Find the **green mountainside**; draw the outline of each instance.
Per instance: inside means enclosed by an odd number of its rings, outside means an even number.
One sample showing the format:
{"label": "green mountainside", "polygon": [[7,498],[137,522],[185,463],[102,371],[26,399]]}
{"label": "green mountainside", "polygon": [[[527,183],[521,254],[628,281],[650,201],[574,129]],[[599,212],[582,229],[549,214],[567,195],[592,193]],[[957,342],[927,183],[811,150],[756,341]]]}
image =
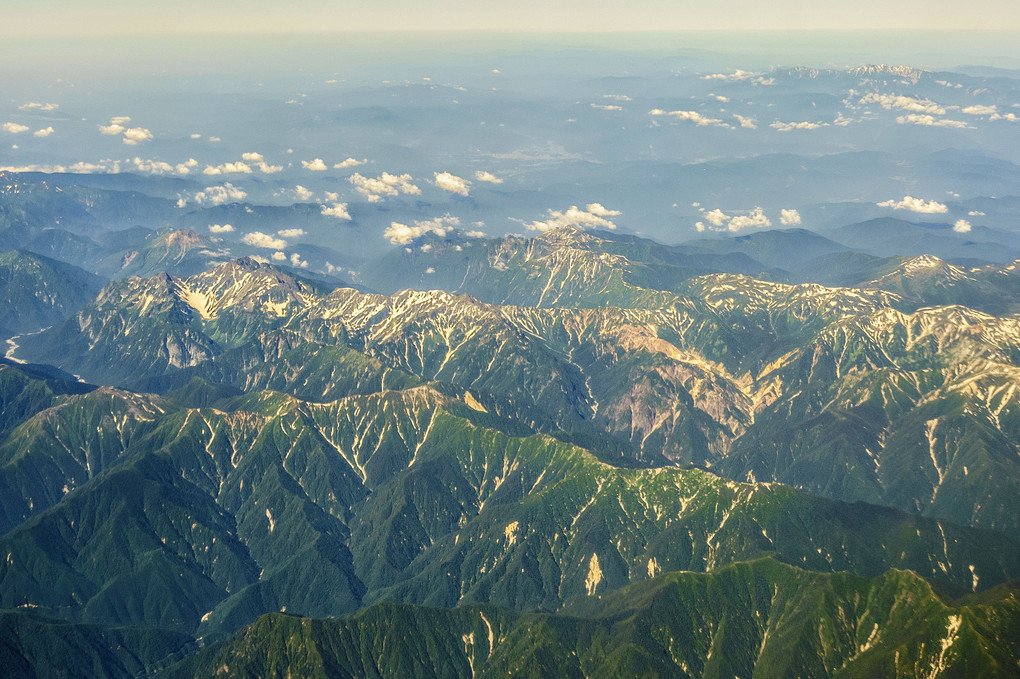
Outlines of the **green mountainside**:
{"label": "green mountainside", "polygon": [[[0,646],[13,665],[61,676],[61,663],[40,655],[48,637],[72,675],[131,676],[158,670],[205,677],[220,669],[249,675],[422,676],[569,674],[580,676],[865,676],[1010,675],[1018,667],[1016,581],[1020,576],[1020,523],[1013,508],[1020,484],[1020,321],[1015,314],[1014,265],[962,268],[931,257],[863,262],[860,271],[881,273],[851,288],[750,277],[779,243],[796,238],[813,258],[860,256],[796,231],[709,256],[628,236],[563,229],[530,239],[424,238],[391,254],[376,272],[428,256],[449,262],[450,291],[409,289],[371,293],[242,258],[205,267],[197,273],[127,276],[64,308],[66,318],[40,334],[20,338],[16,358],[55,366],[0,364],[0,609],[5,610]],[[162,245],[138,261],[139,273],[164,264],[196,266],[205,242],[178,231],[159,242],[140,230],[124,235]],[[14,285],[23,295],[69,273],[55,272]]]}
{"label": "green mountainside", "polygon": [[63,320],[93,300],[103,285],[103,279],[66,263],[24,251],[14,250],[0,253],[0,337],[4,338],[40,330]]}
{"label": "green mountainside", "polygon": [[216,676],[222,667],[243,676],[370,677],[436,676],[441,677],[538,676],[603,677],[730,677],[737,676],[924,677],[951,674],[988,677],[1013,677],[1020,652],[1016,637],[1020,615],[1015,589],[1003,588],[978,601],[946,602],[924,580],[908,572],[893,571],[869,580],[846,574],[817,574],[765,560],[732,565],[709,574],[667,573],[559,614],[520,614],[493,607],[472,605],[449,610],[381,603],[346,619],[317,620],[273,613],[161,675],[169,677]]}

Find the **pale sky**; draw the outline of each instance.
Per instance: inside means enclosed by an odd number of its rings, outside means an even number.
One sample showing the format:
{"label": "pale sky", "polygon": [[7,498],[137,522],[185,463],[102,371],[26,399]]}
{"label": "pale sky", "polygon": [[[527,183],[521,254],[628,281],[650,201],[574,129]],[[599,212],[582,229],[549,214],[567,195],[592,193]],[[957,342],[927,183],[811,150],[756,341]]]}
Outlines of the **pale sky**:
{"label": "pale sky", "polygon": [[427,30],[537,32],[561,33],[578,32],[728,30],[1020,30],[1020,2],[1014,0],[783,0],[563,0],[35,0],[13,0],[0,9],[0,36],[13,37],[136,35],[160,35],[198,33],[276,33]]}

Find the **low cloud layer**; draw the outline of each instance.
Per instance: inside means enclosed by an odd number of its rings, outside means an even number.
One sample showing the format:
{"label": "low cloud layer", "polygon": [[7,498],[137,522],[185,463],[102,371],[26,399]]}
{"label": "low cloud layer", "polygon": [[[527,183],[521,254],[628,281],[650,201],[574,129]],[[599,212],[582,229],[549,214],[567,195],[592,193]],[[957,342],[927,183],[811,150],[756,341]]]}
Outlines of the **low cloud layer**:
{"label": "low cloud layer", "polygon": [[244,235],[242,239],[243,243],[256,247],[277,250],[281,250],[287,247],[287,241],[259,231],[255,231]]}
{"label": "low cloud layer", "polygon": [[431,233],[441,237],[446,235],[454,228],[460,224],[460,219],[448,215],[425,221],[415,221],[413,225],[408,225],[396,222],[392,222],[383,235],[393,244],[407,245],[417,238]]}
{"label": "low cloud layer", "polygon": [[[762,207],[757,207],[746,213],[730,215],[717,208],[703,213],[703,221],[695,222],[695,229],[699,232],[711,231],[720,232],[737,232],[749,228],[764,228],[772,226],[772,222],[764,213]],[[793,218],[793,214],[787,216],[787,212],[795,214],[799,224],[799,213],[795,210],[783,210],[784,217]]]}
{"label": "low cloud layer", "polygon": [[876,203],[880,207],[890,207],[896,210],[907,210],[918,213],[925,214],[934,214],[945,213],[949,210],[945,204],[939,203],[933,200],[927,202],[922,199],[907,195],[901,201],[892,200]]}
{"label": "low cloud layer", "polygon": [[350,221],[352,218],[348,210],[348,203],[341,203],[335,202],[331,205],[323,205],[320,212],[323,216],[327,216]]}
{"label": "low cloud layer", "polygon": [[467,180],[448,172],[438,172],[434,174],[434,185],[442,190],[464,196],[468,196],[471,182]]}
{"label": "low cloud layer", "polygon": [[357,172],[349,178],[350,183],[370,202],[379,202],[385,197],[393,197],[401,194],[412,195],[417,195],[421,193],[420,188],[413,184],[411,174],[395,175],[384,171],[379,177],[365,177]]}
{"label": "low cloud layer", "polygon": [[526,229],[534,231],[545,232],[564,227],[589,228],[600,227],[610,229],[615,229],[617,225],[607,218],[618,216],[621,212],[614,210],[609,210],[599,203],[592,203],[585,206],[583,210],[574,205],[563,211],[548,210],[548,219],[525,224]]}

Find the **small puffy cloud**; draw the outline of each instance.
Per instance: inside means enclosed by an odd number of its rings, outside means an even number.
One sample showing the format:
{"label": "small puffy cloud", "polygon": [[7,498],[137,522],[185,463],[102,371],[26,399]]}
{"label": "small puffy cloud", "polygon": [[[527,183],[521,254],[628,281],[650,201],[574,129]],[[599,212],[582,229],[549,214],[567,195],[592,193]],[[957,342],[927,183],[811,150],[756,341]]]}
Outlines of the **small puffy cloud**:
{"label": "small puffy cloud", "polygon": [[730,218],[718,208],[708,212],[703,215],[704,219],[714,226],[720,227]]}
{"label": "small puffy cloud", "polygon": [[203,171],[203,174],[208,175],[235,174],[252,174],[252,169],[246,162],[230,162],[215,166],[207,165]]}
{"label": "small puffy cloud", "polygon": [[323,193],[325,201],[332,202],[339,202],[339,193],[337,192],[324,191]]}
{"label": "small puffy cloud", "polygon": [[59,108],[59,104],[48,103],[30,102],[18,107],[19,109],[24,111],[35,110],[45,112],[50,112]]}
{"label": "small puffy cloud", "polygon": [[753,227],[763,228],[773,225],[761,207],[757,207],[745,214],[728,215],[718,208],[703,213],[702,218],[705,220],[696,222],[695,227],[698,232],[711,231],[725,231],[736,232]]}
{"label": "small puffy cloud", "polygon": [[597,104],[593,103],[589,105],[595,109],[607,111],[622,111],[623,109],[621,106],[613,104],[608,105],[602,104]]}
{"label": "small puffy cloud", "polygon": [[199,133],[193,133],[189,135],[191,139],[197,139],[201,138],[202,135]]}
{"label": "small puffy cloud", "polygon": [[350,221],[352,218],[348,210],[348,203],[344,203],[334,202],[331,206],[323,205],[320,212],[323,216],[327,216]]}
{"label": "small puffy cloud", "polygon": [[477,171],[474,176],[477,181],[495,184],[499,184],[503,183],[503,180],[490,172],[486,171]]}
{"label": "small puffy cloud", "polygon": [[411,226],[396,222],[392,222],[383,235],[393,244],[407,245],[415,239],[424,235],[432,233],[441,237],[444,236],[461,223],[459,219],[448,214],[441,217],[426,221],[417,221]]}
{"label": "small puffy cloud", "polygon": [[290,262],[293,267],[302,268],[308,268],[308,262],[302,259],[298,253],[292,253],[290,256]]}
{"label": "small puffy cloud", "polygon": [[153,134],[147,128],[137,127],[124,129],[122,142],[127,145],[136,145],[141,142],[147,141],[153,138]]}
{"label": "small puffy cloud", "polygon": [[745,117],[738,114],[733,115],[738,121],[740,123],[740,127],[744,128],[753,129],[757,129],[757,124],[755,118]]}
{"label": "small puffy cloud", "polygon": [[931,115],[913,114],[897,117],[897,123],[902,124],[912,124],[921,126],[963,128],[968,127],[966,122],[949,119],[939,119]]}
{"label": "small puffy cloud", "polygon": [[276,231],[278,235],[284,238],[297,238],[301,236],[305,235],[305,231],[300,228],[289,228]]}
{"label": "small puffy cloud", "polygon": [[985,212],[981,211],[970,211],[969,213],[968,211],[968,216],[985,216],[986,214]]}
{"label": "small puffy cloud", "polygon": [[287,241],[259,231],[255,231],[244,235],[242,239],[243,243],[256,247],[277,250],[281,250],[287,247]]}
{"label": "small puffy cloud", "polygon": [[154,160],[146,160],[135,156],[132,162],[136,170],[140,172],[146,172],[152,174],[167,174],[175,171],[175,166],[164,161]]}
{"label": "small puffy cloud", "polygon": [[300,185],[295,185],[294,193],[299,200],[306,201],[310,200],[314,196],[314,192]]}
{"label": "small puffy cloud", "polygon": [[728,125],[724,123],[719,119],[709,118],[695,111],[683,110],[676,110],[667,112],[662,109],[655,108],[650,111],[648,115],[657,116],[670,116],[682,120],[693,122],[698,126],[718,125],[728,127]]}
{"label": "small puffy cloud", "polygon": [[253,152],[246,152],[242,154],[242,162],[249,163],[260,170],[263,174],[270,174],[282,171],[282,166],[268,164],[261,153]]}
{"label": "small puffy cloud", "polygon": [[972,227],[969,221],[963,219],[959,219],[954,223],[953,230],[958,233],[967,233],[971,231]]}
{"label": "small puffy cloud", "polygon": [[892,200],[876,203],[880,207],[890,207],[896,210],[906,209],[917,213],[928,214],[945,213],[949,210],[945,204],[939,203],[933,200],[926,202],[922,199],[908,196],[899,201]]}
{"label": "small puffy cloud", "polygon": [[997,113],[997,107],[994,105],[971,105],[961,109],[961,113],[972,115],[993,115]]}
{"label": "small puffy cloud", "polygon": [[9,133],[16,134],[28,131],[30,128],[27,126],[16,123],[10,122],[4,122],[0,127],[4,131]]}
{"label": "small puffy cloud", "polygon": [[877,103],[887,110],[895,109],[915,113],[941,115],[946,112],[944,107],[928,99],[919,99],[912,97],[899,95],[868,93],[859,100],[859,104],[863,105]]}
{"label": "small puffy cloud", "polygon": [[526,229],[536,231],[545,232],[564,227],[591,228],[600,227],[614,230],[617,226],[606,217],[618,216],[621,212],[607,209],[599,203],[593,203],[586,206],[583,210],[571,205],[566,211],[548,210],[548,218],[543,221],[536,221],[525,225]]}
{"label": "small puffy cloud", "polygon": [[486,233],[480,230],[469,230],[465,232],[465,236],[472,238],[482,238],[486,237]]}
{"label": "small puffy cloud", "polygon": [[785,122],[777,121],[770,124],[770,127],[781,132],[786,132],[794,130],[814,130],[829,125],[826,123],[817,123],[808,121],[796,122]]}
{"label": "small puffy cloud", "polygon": [[287,261],[287,254],[281,251],[277,251],[272,254],[271,258],[275,261]]}
{"label": "small puffy cloud", "polygon": [[1020,117],[1015,114],[1011,112],[1003,114],[995,113],[990,116],[989,120],[995,121],[1000,120],[1006,120],[1012,122],[1016,122],[1020,121]]}
{"label": "small puffy cloud", "polygon": [[412,178],[410,174],[396,175],[384,172],[377,177],[366,177],[356,173],[349,178],[350,183],[370,202],[380,202],[384,196],[396,196],[400,194],[417,195],[421,193],[420,188],[412,183]]}
{"label": "small puffy cloud", "polygon": [[110,118],[110,124],[121,125],[125,125],[132,121],[131,117],[127,116],[115,116]]}
{"label": "small puffy cloud", "polygon": [[306,161],[302,160],[301,164],[304,169],[311,171],[326,171],[328,168],[322,158],[316,158],[311,161]]}
{"label": "small puffy cloud", "polygon": [[192,168],[197,167],[198,161],[190,157],[186,162],[182,163],[178,163],[175,167],[175,169],[178,174],[185,175],[189,174]]}
{"label": "small puffy cloud", "polygon": [[466,197],[469,193],[470,182],[449,172],[438,172],[434,174],[434,182],[437,188]]}
{"label": "small puffy cloud", "polygon": [[727,227],[728,231],[735,232],[747,228],[753,227],[764,228],[772,225],[770,220],[764,214],[762,208],[757,207],[747,215],[740,215],[732,217]]}
{"label": "small puffy cloud", "polygon": [[335,164],[333,166],[334,169],[345,169],[358,166],[365,164],[368,161],[364,159],[360,161],[352,157],[345,158],[345,160]]}
{"label": "small puffy cloud", "polygon": [[703,75],[702,80],[721,80],[736,81],[749,79],[755,76],[756,74],[752,72],[737,69],[734,73],[728,74],[719,73]]}
{"label": "small puffy cloud", "polygon": [[211,224],[208,228],[211,233],[217,234],[230,233],[234,231],[234,227],[229,224]]}
{"label": "small puffy cloud", "polygon": [[37,130],[32,134],[36,137],[46,137],[50,135],[54,132],[54,128],[52,126],[48,126],[48,127]]}
{"label": "small puffy cloud", "polygon": [[781,223],[784,225],[801,225],[802,220],[798,210],[794,209],[781,209]]}
{"label": "small puffy cloud", "polygon": [[430,252],[434,249],[433,248],[432,244],[426,244],[421,246],[420,250],[422,251],[420,252],[426,253]]}
{"label": "small puffy cloud", "polygon": [[727,97],[722,95],[717,95],[711,92],[708,96],[711,98],[723,103],[727,103],[731,100]]}
{"label": "small puffy cloud", "polygon": [[247,196],[246,192],[236,187],[229,183],[225,183],[224,185],[207,187],[202,191],[194,195],[194,200],[200,204],[207,203],[213,205],[219,205],[234,201],[234,202],[242,200]]}
{"label": "small puffy cloud", "polygon": [[126,131],[126,124],[130,122],[131,118],[127,116],[115,116],[110,119],[109,124],[104,126],[100,125],[99,128],[101,134],[105,135],[114,136],[122,134]]}

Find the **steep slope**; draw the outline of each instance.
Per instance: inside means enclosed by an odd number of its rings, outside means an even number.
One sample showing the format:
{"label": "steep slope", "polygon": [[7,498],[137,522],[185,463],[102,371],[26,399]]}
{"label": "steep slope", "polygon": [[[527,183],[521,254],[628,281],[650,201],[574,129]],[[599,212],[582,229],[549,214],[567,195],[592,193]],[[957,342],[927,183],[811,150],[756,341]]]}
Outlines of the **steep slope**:
{"label": "steep slope", "polygon": [[13,250],[0,254],[0,337],[5,338],[45,328],[65,319],[93,300],[101,288],[104,281],[97,276],[71,265],[25,251]]}
{"label": "steep slope", "polygon": [[730,566],[708,574],[668,573],[559,615],[516,614],[493,607],[470,606],[442,610],[384,603],[342,620],[314,620],[279,614],[267,615],[223,643],[206,649],[163,674],[168,677],[214,676],[224,666],[239,674],[263,676],[436,676],[465,677],[516,676],[685,677],[894,676],[913,677],[960,674],[991,677],[1012,677],[1020,651],[1010,633],[1020,622],[1016,591],[1005,589],[979,602],[946,603],[924,581],[909,573],[893,571],[870,580],[843,574],[819,575],[764,560]]}

